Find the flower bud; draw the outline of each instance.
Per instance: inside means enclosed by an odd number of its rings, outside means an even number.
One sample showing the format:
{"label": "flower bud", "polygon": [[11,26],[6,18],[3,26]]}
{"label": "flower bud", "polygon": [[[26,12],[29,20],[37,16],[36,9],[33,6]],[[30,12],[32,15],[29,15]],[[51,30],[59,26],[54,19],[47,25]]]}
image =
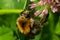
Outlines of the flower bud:
{"label": "flower bud", "polygon": [[44,18],[43,17],[47,16],[48,12],[47,8],[46,10],[45,8],[39,16],[40,18]]}
{"label": "flower bud", "polygon": [[53,13],[54,13],[58,11],[58,8],[54,8],[52,9]]}
{"label": "flower bud", "polygon": [[40,10],[38,10],[33,14],[36,16],[38,16],[40,14]]}
{"label": "flower bud", "polygon": [[31,4],[29,5],[31,9],[36,7],[36,4]]}

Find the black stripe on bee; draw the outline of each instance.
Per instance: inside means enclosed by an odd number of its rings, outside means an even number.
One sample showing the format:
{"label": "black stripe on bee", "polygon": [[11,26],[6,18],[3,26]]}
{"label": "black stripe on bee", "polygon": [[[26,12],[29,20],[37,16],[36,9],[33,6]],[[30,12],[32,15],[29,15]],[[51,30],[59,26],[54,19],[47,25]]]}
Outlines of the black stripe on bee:
{"label": "black stripe on bee", "polygon": [[22,11],[20,15],[26,17],[26,18],[30,18],[30,11],[26,10],[23,11],[23,13]]}

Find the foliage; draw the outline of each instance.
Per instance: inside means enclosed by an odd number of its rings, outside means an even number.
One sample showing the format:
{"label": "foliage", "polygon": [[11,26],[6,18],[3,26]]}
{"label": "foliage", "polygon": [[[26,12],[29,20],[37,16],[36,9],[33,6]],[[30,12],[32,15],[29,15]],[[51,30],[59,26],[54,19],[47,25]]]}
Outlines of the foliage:
{"label": "foliage", "polygon": [[[26,38],[24,34],[21,34],[18,30],[17,26],[16,25],[16,19],[17,19],[19,15],[18,12],[19,14],[22,10],[27,9],[29,10],[28,5],[30,2],[29,0],[0,0],[0,40],[25,40]],[[43,25],[45,26],[41,29],[44,29],[39,33],[41,34],[36,35],[34,39],[26,39],[28,40],[60,40],[60,12],[55,13],[55,14],[50,11],[52,10],[49,10],[48,23],[49,24]],[[37,8],[35,8],[33,12],[34,12],[34,11],[39,9],[39,7]],[[36,0],[36,2],[35,3],[39,1],[40,0]],[[17,11],[17,9],[18,9],[18,10]],[[37,17],[37,19],[38,19],[38,18]]]}

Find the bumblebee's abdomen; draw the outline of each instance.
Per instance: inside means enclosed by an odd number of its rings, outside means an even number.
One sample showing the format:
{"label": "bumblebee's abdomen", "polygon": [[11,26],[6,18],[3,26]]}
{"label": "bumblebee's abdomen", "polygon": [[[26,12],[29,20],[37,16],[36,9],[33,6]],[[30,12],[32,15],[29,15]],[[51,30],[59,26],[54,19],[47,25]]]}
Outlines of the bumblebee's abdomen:
{"label": "bumblebee's abdomen", "polygon": [[21,18],[19,20],[18,18],[17,24],[19,31],[24,34],[28,34],[30,31],[30,21],[29,20],[25,18],[26,19],[22,18],[24,19]]}

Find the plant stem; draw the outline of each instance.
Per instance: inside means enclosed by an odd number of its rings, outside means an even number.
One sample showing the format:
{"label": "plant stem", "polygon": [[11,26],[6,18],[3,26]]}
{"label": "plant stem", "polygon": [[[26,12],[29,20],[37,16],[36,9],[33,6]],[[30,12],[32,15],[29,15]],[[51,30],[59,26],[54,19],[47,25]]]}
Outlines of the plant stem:
{"label": "plant stem", "polygon": [[11,9],[7,10],[9,9],[3,10],[2,8],[0,11],[0,14],[4,14],[15,13],[19,13],[23,11],[23,10]]}

